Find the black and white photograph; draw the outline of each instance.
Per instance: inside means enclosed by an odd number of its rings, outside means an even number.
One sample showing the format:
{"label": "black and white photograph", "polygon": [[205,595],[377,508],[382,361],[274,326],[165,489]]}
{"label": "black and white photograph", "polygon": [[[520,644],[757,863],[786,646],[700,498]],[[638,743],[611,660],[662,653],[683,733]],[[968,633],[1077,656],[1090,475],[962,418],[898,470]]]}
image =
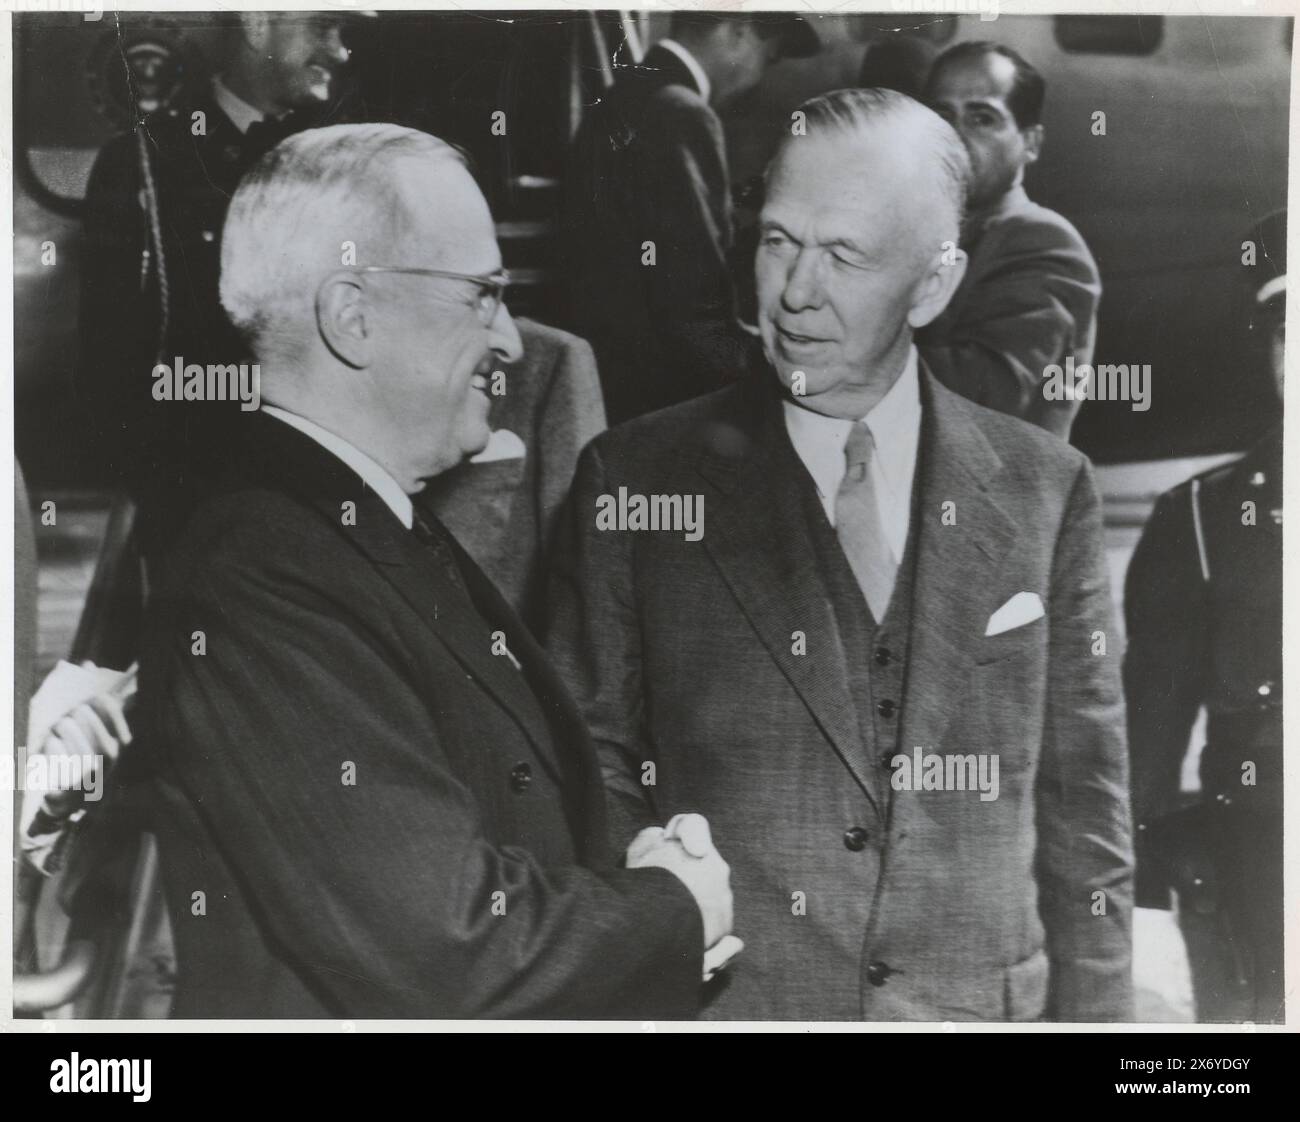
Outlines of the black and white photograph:
{"label": "black and white photograph", "polygon": [[[1115,1027],[1281,1029],[1298,1020],[1296,846],[1284,844],[1282,453],[1295,4],[871,3],[422,8],[106,5],[79,2],[7,5],[12,226],[13,750],[9,758],[14,1030],[299,1025],[687,1031]],[[108,1089],[74,1052],[43,1076],[52,1092]],[[1239,1070],[1204,1078],[1246,1093]]]}

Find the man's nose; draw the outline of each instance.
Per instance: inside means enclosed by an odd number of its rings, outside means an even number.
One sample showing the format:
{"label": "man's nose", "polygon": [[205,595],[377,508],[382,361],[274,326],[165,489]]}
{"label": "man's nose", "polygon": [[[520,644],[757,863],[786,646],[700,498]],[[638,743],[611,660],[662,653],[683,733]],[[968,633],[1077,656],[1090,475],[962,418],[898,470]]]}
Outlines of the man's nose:
{"label": "man's nose", "polygon": [[523,355],[523,345],[517,328],[504,302],[502,301],[490,326],[490,343],[492,350],[506,362],[511,363],[518,361]]}
{"label": "man's nose", "polygon": [[805,248],[800,250],[787,275],[787,279],[782,292],[782,302],[789,311],[798,311],[805,308],[819,306],[823,298],[821,279],[819,275],[820,253]]}
{"label": "man's nose", "polygon": [[343,66],[349,61],[350,51],[343,43],[340,25],[335,24],[328,27],[323,34],[321,44],[321,51],[327,59],[339,66]]}

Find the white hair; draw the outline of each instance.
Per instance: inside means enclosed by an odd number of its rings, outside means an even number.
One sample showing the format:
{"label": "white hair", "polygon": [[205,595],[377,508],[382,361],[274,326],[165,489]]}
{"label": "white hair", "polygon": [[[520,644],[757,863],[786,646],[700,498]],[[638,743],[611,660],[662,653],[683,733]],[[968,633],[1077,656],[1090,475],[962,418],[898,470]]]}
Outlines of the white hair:
{"label": "white hair", "polygon": [[[955,130],[928,107],[898,91],[873,88],[838,89],[817,96],[799,105],[809,137],[830,129],[850,136],[863,134],[885,123],[906,123],[912,135],[927,149],[934,168],[934,184],[949,213],[940,222],[956,241],[963,221],[971,169],[968,153]],[[796,141],[788,134],[769,167],[769,173],[787,146]]]}
{"label": "white hair", "polygon": [[221,251],[220,300],[232,323],[260,352],[278,324],[311,322],[317,285],[329,272],[345,264],[346,242],[352,243],[356,264],[396,264],[379,258],[393,251],[401,234],[402,216],[409,202],[401,198],[393,171],[398,161],[413,158],[453,161],[467,168],[465,156],[452,145],[429,134],[392,124],[359,124],[310,129],[291,136],[261,158],[243,178],[232,199],[223,230]]}

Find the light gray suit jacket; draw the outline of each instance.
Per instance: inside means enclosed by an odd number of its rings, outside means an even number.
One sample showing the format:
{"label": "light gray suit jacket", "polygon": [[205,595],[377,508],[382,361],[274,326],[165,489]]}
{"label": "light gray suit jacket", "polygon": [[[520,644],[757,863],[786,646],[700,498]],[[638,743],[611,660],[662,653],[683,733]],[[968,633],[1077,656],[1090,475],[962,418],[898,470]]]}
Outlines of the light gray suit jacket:
{"label": "light gray suit jacket", "polygon": [[569,491],[580,451],[587,442],[605,428],[605,415],[594,356],[585,340],[566,332],[525,319],[516,321],[523,345],[524,357],[505,369],[504,393],[493,397],[489,421],[493,430],[507,429],[523,441],[524,455],[481,463],[467,462],[433,479],[416,501],[436,514],[531,627],[539,623],[544,582],[544,561],[558,510]]}
{"label": "light gray suit jacket", "polygon": [[[1130,945],[1131,851],[1124,719],[1098,498],[1087,459],[1041,430],[967,402],[924,375],[915,584],[896,742],[880,745],[861,732],[850,689],[867,668],[849,663],[806,527],[813,485],[786,436],[774,376],[765,371],[751,380],[610,430],[585,450],[557,544],[549,648],[592,729],[610,795],[614,842],[623,844],[639,826],[688,810],[706,814],[733,875],[736,932],[747,944],[706,1015],[732,1018],[914,1020],[1122,1020],[1131,1016]],[[895,791],[885,756],[918,747],[943,754],[998,754],[1001,791],[992,802],[969,791]],[[703,495],[704,538],[691,543],[681,533],[596,530],[597,498],[629,493]],[[1021,591],[1039,596],[1046,614],[1004,633],[985,636],[989,617]],[[865,831],[865,846],[845,845],[852,827]]]}

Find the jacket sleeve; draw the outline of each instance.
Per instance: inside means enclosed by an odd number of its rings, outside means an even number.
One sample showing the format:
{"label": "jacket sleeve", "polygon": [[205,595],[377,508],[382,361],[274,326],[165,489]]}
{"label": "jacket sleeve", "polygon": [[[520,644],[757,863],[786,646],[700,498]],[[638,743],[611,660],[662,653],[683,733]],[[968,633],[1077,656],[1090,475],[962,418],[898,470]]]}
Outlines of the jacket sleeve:
{"label": "jacket sleeve", "polygon": [[1188,751],[1191,731],[1206,692],[1209,645],[1205,592],[1188,488],[1179,488],[1159,498],[1132,557],[1125,583],[1125,611],[1128,645],[1123,661],[1134,813],[1137,832],[1137,904],[1144,907],[1170,908],[1169,878],[1150,844],[1150,827],[1178,808],[1182,763]]}
{"label": "jacket sleeve", "polygon": [[[661,373],[666,384],[683,387],[686,397],[704,393],[733,381],[743,371],[750,340],[737,318],[734,288],[726,261],[732,238],[729,185],[722,128],[715,115],[672,100],[671,90],[652,107],[643,126],[641,167],[644,179],[634,196],[641,208],[640,225],[655,246],[655,265],[643,269],[652,319],[669,352],[677,357],[677,366]],[[665,400],[679,400],[684,394],[676,393]]]}
{"label": "jacket sleeve", "polygon": [[[1073,231],[1050,223],[1007,223],[985,234],[985,238],[999,237],[996,265],[967,288],[952,316],[943,316],[919,335],[920,351],[932,372],[948,388],[980,404],[1014,416],[1026,417],[1043,398],[1044,369],[1074,354],[1076,363],[1090,362],[1093,327],[1101,292],[1100,279],[1090,253]],[[1052,406],[1065,414],[1061,427],[1066,435],[1081,402],[1065,400]]]}
{"label": "jacket sleeve", "polygon": [[610,490],[598,444],[589,445],[580,459],[577,475],[558,530],[551,571],[547,649],[588,724],[609,798],[610,837],[615,847],[624,847],[640,829],[665,822],[655,805],[653,784],[645,782],[655,758],[646,736],[640,651],[641,641],[629,534],[595,530],[596,498]]}
{"label": "jacket sleeve", "polygon": [[[688,1018],[697,1008],[703,943],[702,920],[687,890],[666,871],[544,867],[526,850],[489,841],[474,795],[448,761],[432,706],[410,680],[409,664],[393,638],[367,622],[364,604],[350,604],[270,563],[211,565],[181,593],[170,592],[150,647],[162,651],[153,680],[141,683],[157,700],[156,743],[169,746],[180,778],[279,944],[291,949],[317,986],[351,1016]],[[193,655],[193,633],[204,631],[205,654]],[[456,674],[444,689],[473,689]]]}
{"label": "jacket sleeve", "polygon": [[1101,509],[1089,464],[1083,462],[1076,476],[1055,551],[1049,609],[1048,706],[1036,793],[1039,901],[1050,964],[1049,1012],[1052,1019],[1067,1021],[1125,1021],[1133,1019],[1131,964],[1132,859],[1128,777],[1118,651],[1103,545]]}

